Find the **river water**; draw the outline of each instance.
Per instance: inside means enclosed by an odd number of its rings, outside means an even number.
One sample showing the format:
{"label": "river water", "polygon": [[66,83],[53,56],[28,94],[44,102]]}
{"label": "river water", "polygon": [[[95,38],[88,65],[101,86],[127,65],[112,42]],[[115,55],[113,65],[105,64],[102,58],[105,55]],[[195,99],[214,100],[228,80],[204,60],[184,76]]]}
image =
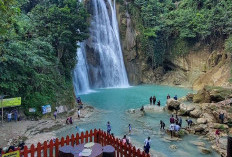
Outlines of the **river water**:
{"label": "river water", "polygon": [[[212,151],[212,153],[208,155],[203,155],[197,147],[190,143],[190,141],[202,141],[206,143],[206,147],[210,149],[210,144],[206,141],[202,139],[199,139],[199,136],[188,135],[184,137],[182,141],[175,142],[177,141],[168,142],[165,138],[169,136],[167,135],[160,134],[159,127],[159,121],[162,120],[166,123],[166,129],[169,125],[169,120],[170,114],[164,111],[160,112],[152,112],[146,113],[144,117],[139,117],[132,115],[127,112],[128,109],[132,109],[139,108],[143,105],[149,105],[149,97],[155,95],[157,99],[161,101],[161,107],[166,105],[166,98],[167,94],[170,94],[172,98],[176,93],[179,98],[185,96],[188,92],[192,92],[190,89],[173,87],[168,86],[150,85],[145,85],[141,86],[137,86],[126,88],[118,88],[98,89],[91,93],[80,96],[83,102],[93,106],[102,112],[92,116],[92,117],[88,122],[76,123],[72,126],[69,126],[58,131],[57,134],[58,137],[74,134],[78,132],[84,131],[96,128],[106,130],[106,125],[107,121],[110,121],[112,127],[112,131],[116,136],[121,137],[128,132],[128,124],[132,124],[132,133],[130,136],[131,140],[136,142],[142,144],[144,140],[147,136],[151,136],[152,141],[151,148],[152,149],[163,154],[165,156],[171,157],[180,156],[187,156],[191,157],[200,156],[209,156],[216,157],[220,155]],[[178,148],[174,151],[169,148],[169,146],[175,144]],[[183,116],[183,125],[185,128],[186,124]],[[78,126],[78,130],[74,127]]]}

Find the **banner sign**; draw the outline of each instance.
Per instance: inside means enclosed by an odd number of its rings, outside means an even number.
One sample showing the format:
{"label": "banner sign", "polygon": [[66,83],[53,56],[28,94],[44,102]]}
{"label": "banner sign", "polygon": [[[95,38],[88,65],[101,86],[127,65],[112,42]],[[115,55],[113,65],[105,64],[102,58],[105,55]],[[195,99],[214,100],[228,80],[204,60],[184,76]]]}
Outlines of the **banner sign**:
{"label": "banner sign", "polygon": [[58,106],[60,107],[56,107],[57,113],[61,113],[65,112],[65,110],[64,106]]}
{"label": "banner sign", "polygon": [[36,108],[29,108],[29,112],[36,112]]}
{"label": "banner sign", "polygon": [[20,155],[19,151],[14,151],[14,152],[3,154],[3,156],[1,157],[20,157]]}
{"label": "banner sign", "polygon": [[42,106],[42,114],[50,113],[51,111],[51,105],[44,105],[46,106]]}
{"label": "banner sign", "polygon": [[21,104],[21,97],[15,97],[17,98],[3,99],[2,102],[3,107],[9,107],[20,106]]}

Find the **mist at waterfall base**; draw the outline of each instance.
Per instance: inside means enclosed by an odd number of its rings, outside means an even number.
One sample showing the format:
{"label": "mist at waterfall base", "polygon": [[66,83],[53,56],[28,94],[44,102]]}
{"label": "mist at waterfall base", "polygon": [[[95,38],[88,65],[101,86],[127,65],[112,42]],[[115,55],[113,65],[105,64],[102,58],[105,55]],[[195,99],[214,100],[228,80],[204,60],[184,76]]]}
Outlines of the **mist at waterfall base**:
{"label": "mist at waterfall base", "polygon": [[[77,51],[77,58],[78,62],[76,67],[74,70],[73,82],[74,82],[76,96],[87,93],[93,88],[123,87],[128,87],[129,85],[127,76],[123,60],[122,51],[120,41],[117,19],[116,15],[115,0],[113,5],[111,0],[91,0],[90,5],[91,3],[92,8],[91,15],[91,24],[89,29],[90,33],[90,36],[88,40],[82,43],[80,43],[80,47]],[[86,54],[86,48],[88,45],[88,49],[91,49],[91,58],[87,58],[90,54]],[[91,62],[88,60],[93,60],[97,60]]]}
{"label": "mist at waterfall base", "polygon": [[[142,86],[135,86],[130,88],[126,88],[96,89],[96,92],[84,95],[81,96],[82,101],[87,104],[91,105],[100,111],[93,115],[85,122],[81,120],[74,121],[74,125],[68,125],[62,129],[57,132],[57,136],[60,137],[73,134],[80,133],[84,131],[92,129],[99,128],[106,131],[106,125],[107,121],[110,121],[112,128],[112,133],[121,138],[123,137],[123,135],[128,133],[128,124],[132,124],[132,133],[130,136],[131,140],[141,144],[142,147],[144,139],[151,135],[152,144],[151,142],[151,149],[160,152],[169,157],[182,156],[190,157],[201,156],[210,156],[215,157],[220,156],[214,152],[208,155],[204,155],[199,151],[197,147],[190,143],[190,141],[202,141],[206,143],[206,147],[208,148],[211,146],[207,143],[208,142],[197,138],[200,136],[186,135],[182,141],[177,141],[168,142],[164,140],[164,136],[170,136],[168,135],[159,135],[160,127],[160,120],[164,121],[166,125],[166,130],[169,126],[169,122],[170,114],[164,110],[164,112],[146,113],[145,116],[138,118],[132,114],[128,114],[127,110],[132,109],[141,108],[142,105],[149,105],[149,97],[154,95],[158,98],[156,99],[161,101],[161,108],[166,104],[166,97],[168,93],[173,97],[176,93],[178,97],[185,96],[189,92],[193,92],[189,89],[166,86],[152,85],[144,85]],[[169,146],[175,144],[178,148],[173,151],[169,148]],[[183,128],[187,125],[183,116]]]}

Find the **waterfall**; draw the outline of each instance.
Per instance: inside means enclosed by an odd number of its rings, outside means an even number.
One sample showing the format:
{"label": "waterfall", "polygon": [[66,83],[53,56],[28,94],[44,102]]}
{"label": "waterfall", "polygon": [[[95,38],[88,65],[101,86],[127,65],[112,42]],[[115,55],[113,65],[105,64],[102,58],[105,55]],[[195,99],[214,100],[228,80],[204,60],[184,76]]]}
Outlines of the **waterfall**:
{"label": "waterfall", "polygon": [[77,50],[77,61],[78,61],[76,66],[74,70],[74,75],[73,79],[75,94],[78,95],[80,93],[84,94],[89,92],[90,90],[88,74],[86,59],[85,44],[85,42],[83,42],[78,45],[80,46]]}
{"label": "waterfall", "polygon": [[[89,39],[85,41],[85,49],[81,50],[83,52],[78,54],[79,50],[77,52],[79,62],[83,62],[86,67],[79,70],[82,66],[79,67],[78,63],[74,72],[74,78],[75,90],[76,94],[82,92],[90,88],[95,88],[118,87],[128,87],[129,85],[124,63],[120,41],[118,25],[116,14],[115,0],[113,5],[111,0],[91,0],[92,16],[91,15],[90,35]],[[85,73],[83,75],[80,73]],[[80,55],[83,54],[83,57]]]}

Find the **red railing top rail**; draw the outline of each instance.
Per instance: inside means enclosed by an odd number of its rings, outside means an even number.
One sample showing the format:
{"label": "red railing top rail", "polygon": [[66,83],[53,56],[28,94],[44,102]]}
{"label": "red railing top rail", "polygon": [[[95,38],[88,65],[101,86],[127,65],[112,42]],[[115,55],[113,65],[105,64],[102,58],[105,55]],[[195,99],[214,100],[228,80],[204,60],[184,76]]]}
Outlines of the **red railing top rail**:
{"label": "red railing top rail", "polygon": [[[77,144],[91,142],[93,141],[97,143],[101,143],[103,145],[112,145],[119,154],[127,155],[129,156],[133,154],[133,156],[144,157],[150,157],[150,155],[145,153],[146,152],[139,150],[141,149],[136,149],[136,147],[131,145],[123,144],[119,139],[112,136],[113,135],[108,134],[100,129],[98,130],[94,129],[96,130],[90,130],[90,132],[86,131],[84,135],[84,131],[83,133],[82,131],[80,136],[78,132],[75,137],[72,133],[71,138],[68,136],[66,136],[66,140],[63,136],[60,141],[57,137],[54,142],[52,139],[48,142],[46,141],[41,144],[40,141],[35,148],[35,144],[32,144],[29,149],[26,145],[23,150],[18,149],[17,147],[15,151],[20,150],[20,155],[22,155],[25,157],[27,157],[29,153],[33,157],[34,157],[35,152],[37,152],[37,157],[41,156],[41,150],[47,150],[42,152],[47,152],[48,148],[53,150],[55,147],[55,153],[57,157],[58,155],[59,147],[62,146],[66,145],[70,145],[74,146],[74,144]],[[53,156],[53,152],[54,151],[49,151],[49,156]],[[11,149],[9,152],[13,152]],[[3,150],[1,154],[4,154]],[[46,155],[43,156],[47,156],[47,153]]]}

